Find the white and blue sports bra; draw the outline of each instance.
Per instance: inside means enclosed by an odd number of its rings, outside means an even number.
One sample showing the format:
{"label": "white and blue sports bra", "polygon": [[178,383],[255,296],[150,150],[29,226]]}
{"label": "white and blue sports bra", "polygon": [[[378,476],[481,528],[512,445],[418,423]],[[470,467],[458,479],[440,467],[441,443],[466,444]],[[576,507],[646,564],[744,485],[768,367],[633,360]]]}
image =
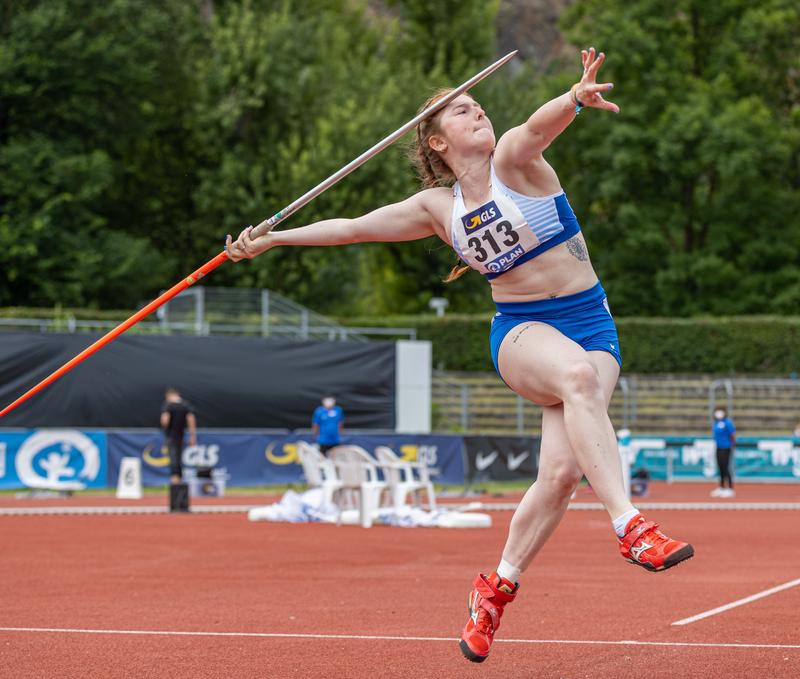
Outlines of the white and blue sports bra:
{"label": "white and blue sports bra", "polygon": [[490,280],[535,257],[579,233],[580,227],[564,192],[542,197],[531,197],[523,195],[505,186],[497,176],[492,162],[491,167],[492,195],[490,201],[471,211],[467,211],[458,181],[454,186],[454,201],[451,230],[452,246],[461,260],[467,265],[481,273]]}

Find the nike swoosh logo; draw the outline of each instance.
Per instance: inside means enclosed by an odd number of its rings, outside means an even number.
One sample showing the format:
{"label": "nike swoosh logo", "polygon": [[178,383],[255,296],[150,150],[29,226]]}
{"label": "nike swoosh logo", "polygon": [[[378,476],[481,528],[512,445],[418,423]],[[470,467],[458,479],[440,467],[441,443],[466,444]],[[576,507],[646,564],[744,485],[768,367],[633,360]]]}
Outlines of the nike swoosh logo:
{"label": "nike swoosh logo", "polygon": [[476,455],[475,464],[477,470],[482,471],[486,469],[497,459],[498,455],[497,451],[493,451],[490,455],[485,455],[480,452]]}
{"label": "nike swoosh logo", "polygon": [[509,453],[508,458],[508,468],[510,471],[514,471],[518,469],[523,462],[529,457],[530,453],[526,452],[517,455],[512,454],[514,453]]}

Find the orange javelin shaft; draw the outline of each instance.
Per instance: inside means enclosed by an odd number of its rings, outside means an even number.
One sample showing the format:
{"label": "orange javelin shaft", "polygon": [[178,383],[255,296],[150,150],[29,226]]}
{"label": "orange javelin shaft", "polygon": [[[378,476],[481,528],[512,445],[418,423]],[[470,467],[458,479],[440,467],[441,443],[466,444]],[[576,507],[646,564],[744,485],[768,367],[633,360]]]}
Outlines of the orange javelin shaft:
{"label": "orange javelin shaft", "polygon": [[58,379],[84,360],[112,341],[118,336],[150,314],[162,305],[185,289],[189,287],[228,259],[227,253],[223,251],[215,257],[154,300],[84,350],[35,386],[26,392],[0,412],[0,418]]}

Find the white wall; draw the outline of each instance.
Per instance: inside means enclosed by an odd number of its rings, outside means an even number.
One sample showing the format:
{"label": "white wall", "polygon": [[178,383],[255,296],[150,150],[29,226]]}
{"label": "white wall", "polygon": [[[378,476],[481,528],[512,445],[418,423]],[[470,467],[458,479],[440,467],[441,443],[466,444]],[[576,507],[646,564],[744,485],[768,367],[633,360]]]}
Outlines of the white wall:
{"label": "white wall", "polygon": [[401,433],[431,433],[431,377],[432,349],[430,341],[412,341],[402,340],[397,342],[396,361],[396,432]]}

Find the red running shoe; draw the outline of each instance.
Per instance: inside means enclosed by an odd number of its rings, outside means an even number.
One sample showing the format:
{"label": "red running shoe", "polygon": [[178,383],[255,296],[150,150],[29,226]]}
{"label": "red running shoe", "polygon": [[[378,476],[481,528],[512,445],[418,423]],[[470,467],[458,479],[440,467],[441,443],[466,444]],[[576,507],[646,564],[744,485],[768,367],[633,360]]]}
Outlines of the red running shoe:
{"label": "red running shoe", "polygon": [[620,551],[623,557],[632,564],[638,565],[652,571],[660,571],[668,569],[693,556],[694,550],[691,544],[686,543],[671,539],[658,530],[658,524],[651,521],[646,521],[640,513],[627,524],[625,536],[620,540]]}
{"label": "red running shoe", "polygon": [[483,662],[488,656],[494,635],[499,626],[505,605],[514,600],[519,586],[504,578],[500,578],[495,572],[488,576],[479,574],[474,583],[474,588],[469,596],[468,605],[470,617],[462,633],[459,644],[462,652],[467,659],[473,662]]}

